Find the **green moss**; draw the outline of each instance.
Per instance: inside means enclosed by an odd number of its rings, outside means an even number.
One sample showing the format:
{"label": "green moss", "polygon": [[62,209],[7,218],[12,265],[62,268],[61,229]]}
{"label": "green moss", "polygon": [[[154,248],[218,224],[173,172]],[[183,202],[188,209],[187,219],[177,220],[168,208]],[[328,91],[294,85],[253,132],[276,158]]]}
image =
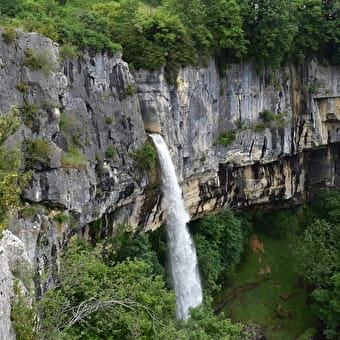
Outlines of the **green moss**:
{"label": "green moss", "polygon": [[232,130],[225,132],[221,133],[216,141],[216,144],[226,146],[230,145],[236,138],[237,133],[236,130]]}

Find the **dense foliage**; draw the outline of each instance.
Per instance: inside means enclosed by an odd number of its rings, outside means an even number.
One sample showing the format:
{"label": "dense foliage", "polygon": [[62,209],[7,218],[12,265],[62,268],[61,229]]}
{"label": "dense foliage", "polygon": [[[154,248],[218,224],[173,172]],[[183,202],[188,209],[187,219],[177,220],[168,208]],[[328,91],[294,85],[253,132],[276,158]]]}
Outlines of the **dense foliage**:
{"label": "dense foliage", "polygon": [[[214,316],[210,308],[203,306],[192,311],[192,318],[186,323],[174,321],[174,310],[175,304],[174,293],[165,288],[165,284],[161,276],[155,275],[153,271],[153,266],[147,263],[153,256],[152,251],[146,244],[148,239],[142,236],[140,240],[129,239],[134,242],[127,242],[126,236],[119,235],[118,239],[107,240],[103,243],[97,243],[95,247],[91,247],[74,238],[61,258],[61,268],[57,285],[46,293],[37,305],[40,318],[39,329],[37,333],[38,339],[164,339],[196,339],[200,340],[217,339],[247,339],[246,334],[242,331],[243,326],[239,324],[233,324],[227,319],[219,319]],[[124,258],[128,255],[143,255],[147,260]],[[127,232],[129,238],[133,235]],[[120,248],[122,245],[128,249]]]}
{"label": "dense foliage", "polygon": [[249,221],[245,218],[240,216],[237,219],[231,211],[227,210],[216,215],[203,218],[193,224],[192,229],[194,233],[194,238],[199,264],[200,272],[204,288],[208,292],[216,291],[220,288],[220,284],[224,282],[233,269],[235,265],[239,263],[244,244],[248,241],[251,228]]}
{"label": "dense foliage", "polygon": [[315,193],[314,198],[309,208],[305,208],[304,215],[306,219],[307,226],[300,238],[296,256],[300,269],[300,271],[311,293],[312,302],[312,306],[318,316],[325,324],[325,334],[327,339],[336,339],[340,331],[340,228],[340,191],[332,191],[330,192],[319,192]]}
{"label": "dense foliage", "polygon": [[319,57],[334,63],[340,62],[340,34],[338,28],[340,24],[340,8],[338,0],[186,0],[123,0],[119,1],[99,0],[3,0],[0,4],[0,26],[20,27],[25,30],[39,32],[66,46],[64,52],[71,51],[70,57],[76,55],[73,46],[83,49],[105,50],[111,53],[122,49],[125,57],[132,67],[154,69],[165,65],[168,76],[178,67],[201,62],[206,62],[210,56],[215,56],[220,65],[225,65],[234,61],[252,60],[259,70],[266,66],[275,68],[289,61],[301,61],[306,58]]}
{"label": "dense foliage", "polygon": [[11,209],[19,206],[21,192],[29,177],[29,174],[20,174],[20,170],[22,163],[21,154],[18,147],[10,148],[4,144],[9,136],[13,134],[19,127],[19,120],[17,108],[12,107],[10,111],[1,115],[3,115],[0,121],[0,233],[6,222],[8,214]]}

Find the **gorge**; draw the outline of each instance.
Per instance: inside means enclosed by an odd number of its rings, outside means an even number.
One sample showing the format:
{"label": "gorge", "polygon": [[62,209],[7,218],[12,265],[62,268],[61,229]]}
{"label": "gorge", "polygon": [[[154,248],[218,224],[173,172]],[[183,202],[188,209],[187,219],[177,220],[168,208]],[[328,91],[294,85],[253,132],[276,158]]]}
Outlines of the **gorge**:
{"label": "gorge", "polygon": [[[223,207],[239,210],[251,206],[268,209],[274,206],[290,206],[305,202],[312,186],[339,187],[340,99],[340,70],[338,66],[322,65],[315,61],[307,61],[299,66],[291,65],[274,72],[267,70],[259,73],[248,63],[231,65],[221,77],[212,58],[206,67],[190,66],[179,70],[175,84],[167,84],[163,70],[149,71],[131,71],[119,52],[110,58],[107,54],[87,52],[77,59],[70,59],[60,62],[58,45],[40,34],[19,32],[15,45],[0,40],[0,111],[3,116],[13,105],[19,109],[22,119],[19,130],[7,140],[7,146],[19,146],[26,158],[25,168],[33,170],[32,178],[23,195],[27,208],[37,204],[41,209],[33,216],[17,214],[0,242],[2,262],[0,279],[3,284],[1,297],[0,338],[14,339],[10,318],[10,297],[13,291],[13,278],[22,279],[16,274],[15,266],[17,262],[29,263],[34,267],[39,294],[54,285],[54,276],[41,274],[57,270],[59,252],[74,234],[80,234],[85,238],[90,238],[93,231],[90,224],[101,219],[99,235],[114,235],[119,225],[124,224],[150,231],[159,228],[164,222],[166,217],[161,206],[161,192],[158,178],[149,171],[140,171],[136,165],[136,155],[148,139],[147,132],[162,133],[170,149],[189,214],[194,220]],[[51,65],[48,72],[31,68],[22,62],[28,48],[46,55]],[[30,155],[27,146],[29,140],[45,140],[50,150],[43,158],[37,157],[29,164]],[[65,163],[65,155],[76,149],[83,157],[83,164]],[[73,217],[61,223],[55,216],[62,212]],[[232,137],[226,142],[218,138],[224,134]],[[25,91],[20,91],[18,84],[28,85]]]}

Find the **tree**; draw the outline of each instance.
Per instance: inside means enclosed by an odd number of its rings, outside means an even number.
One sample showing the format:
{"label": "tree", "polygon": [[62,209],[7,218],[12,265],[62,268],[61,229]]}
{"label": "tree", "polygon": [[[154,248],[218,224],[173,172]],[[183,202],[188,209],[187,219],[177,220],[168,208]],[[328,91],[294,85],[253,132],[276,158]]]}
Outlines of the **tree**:
{"label": "tree", "polygon": [[295,35],[297,31],[298,27],[295,15],[295,3],[290,0],[241,0],[241,11],[244,17],[244,29],[246,33],[246,39],[250,42],[249,57],[254,63],[257,69],[261,70],[267,67],[274,69],[278,68],[282,64],[289,59],[291,52]]}
{"label": "tree", "polygon": [[330,286],[326,289],[322,288],[318,288],[313,291],[311,295],[314,301],[313,308],[320,319],[325,323],[326,327],[324,333],[327,339],[336,339],[337,335],[340,334],[340,272],[331,277],[329,282]]}
{"label": "tree", "polygon": [[40,332],[40,339],[115,339],[119,338],[126,339],[144,339],[153,338],[161,327],[163,327],[163,319],[171,319],[174,313],[174,294],[165,289],[163,280],[158,276],[154,276],[146,263],[138,260],[128,260],[115,264],[106,264],[101,256],[102,248],[100,244],[93,250],[80,242],[73,240],[62,257],[58,284],[44,295],[38,305],[38,311],[41,319]]}
{"label": "tree", "polygon": [[241,221],[235,217],[231,211],[228,210],[216,215],[205,217],[194,223],[192,228],[197,252],[200,272],[204,286],[209,291],[213,291],[219,288],[218,284],[225,275],[230,273],[234,266],[239,262],[244,243],[247,239],[247,231],[243,229]]}
{"label": "tree", "polygon": [[24,0],[2,0],[0,3],[0,13],[1,15],[5,15],[10,17],[14,17],[15,16],[20,12],[23,1]]}
{"label": "tree", "polygon": [[296,0],[296,18],[299,24],[299,29],[295,37],[293,58],[298,61],[302,61],[306,58],[312,58],[316,56],[326,38],[325,35],[325,22],[322,10],[322,0]]}
{"label": "tree", "polygon": [[191,310],[192,316],[187,323],[174,320],[174,311],[175,301],[173,292],[167,290],[161,277],[153,274],[150,266],[141,260],[129,259],[119,263],[108,262],[108,257],[104,254],[108,251],[99,243],[94,249],[77,239],[73,239],[62,256],[60,266],[59,280],[56,286],[44,294],[37,307],[40,321],[38,339],[65,339],[69,340],[84,339],[98,340],[115,339],[154,339],[185,340],[190,339],[205,340],[216,339],[235,340],[248,339],[243,332],[243,325],[215,317],[210,307],[211,302],[208,298],[207,304]]}
{"label": "tree", "polygon": [[337,339],[337,335],[339,330],[340,312],[340,250],[339,246],[340,242],[340,224],[334,225],[324,220],[316,220],[309,226],[308,226],[300,238],[296,250],[296,256],[300,270],[300,272],[307,283],[311,292],[312,306],[316,313],[325,324],[325,329],[324,333],[328,339]]}

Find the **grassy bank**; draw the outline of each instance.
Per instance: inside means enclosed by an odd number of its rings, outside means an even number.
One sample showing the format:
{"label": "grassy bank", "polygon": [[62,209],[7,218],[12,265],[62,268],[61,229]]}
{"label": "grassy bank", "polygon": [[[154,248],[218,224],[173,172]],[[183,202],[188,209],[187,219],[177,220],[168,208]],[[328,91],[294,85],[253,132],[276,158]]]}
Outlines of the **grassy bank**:
{"label": "grassy bank", "polygon": [[317,320],[313,315],[307,302],[307,294],[300,282],[296,269],[296,262],[293,251],[295,246],[296,238],[294,234],[288,235],[281,239],[274,239],[265,234],[258,232],[253,235],[244,257],[228,285],[215,299],[214,308],[234,320],[238,320],[245,323],[251,321],[262,326],[264,335],[270,340],[286,340],[295,339],[309,328],[318,326]]}

